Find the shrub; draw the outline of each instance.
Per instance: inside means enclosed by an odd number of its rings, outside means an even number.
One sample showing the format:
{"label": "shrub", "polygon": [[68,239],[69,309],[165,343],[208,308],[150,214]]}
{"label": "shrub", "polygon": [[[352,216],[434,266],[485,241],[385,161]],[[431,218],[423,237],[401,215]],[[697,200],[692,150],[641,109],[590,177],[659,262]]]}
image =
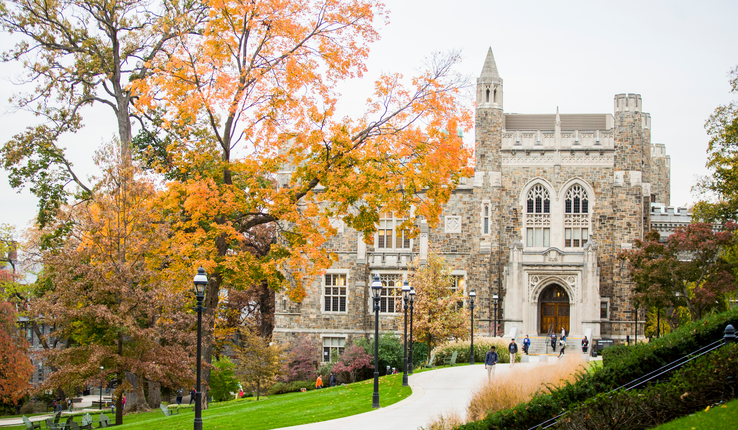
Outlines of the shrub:
{"label": "shrub", "polygon": [[[510,358],[508,350],[509,340],[498,338],[489,338],[483,337],[474,339],[474,354],[476,363],[483,363],[486,354],[490,349],[491,346],[495,346],[498,357],[499,363],[510,363]],[[456,362],[469,362],[470,345],[470,341],[465,341],[456,340],[452,341],[448,341],[439,345],[432,350],[435,355],[435,364],[443,363],[443,360],[452,356],[453,352],[457,352],[457,357]],[[517,361],[520,361],[521,354],[517,354]]]}
{"label": "shrub", "polygon": [[215,401],[225,401],[233,398],[232,392],[237,392],[239,388],[239,382],[235,375],[235,365],[227,356],[221,356],[220,360],[215,362],[210,381],[210,394]]}
{"label": "shrub", "polygon": [[366,368],[373,369],[374,367],[371,363],[371,356],[361,346],[354,344],[350,344],[341,355],[338,362],[334,365],[333,370],[343,381],[352,383],[356,381],[357,373]]}
{"label": "shrub", "polygon": [[425,362],[426,362],[428,355],[428,346],[426,343],[414,342],[413,347],[413,362],[416,367]]}
{"label": "shrub", "polygon": [[618,360],[608,360],[606,365],[594,372],[579,375],[576,383],[569,383],[550,393],[541,393],[535,396],[527,403],[520,404],[513,408],[491,413],[484,420],[466,424],[458,428],[464,430],[496,428],[515,429],[526,429],[536,426],[566,410],[574,408],[582,402],[599,394],[616,388],[696,350],[700,347],[722,338],[724,329],[728,323],[738,327],[738,309],[721,314],[711,315],[704,319],[685,325],[678,330],[652,342],[626,347],[629,353],[623,353],[614,348],[605,349],[605,354],[618,354]]}
{"label": "shrub", "polygon": [[[388,366],[393,368],[402,369],[403,365],[403,345],[399,337],[392,334],[385,334],[380,336],[379,342],[378,366],[380,374],[384,374],[384,370]],[[361,346],[373,360],[374,354],[374,341],[366,338],[360,338],[355,340],[354,344]]]}
{"label": "shrub", "polygon": [[274,395],[301,391],[303,388],[307,390],[311,390],[315,389],[315,381],[294,381],[292,382],[279,382],[274,384],[268,391],[268,395]]}
{"label": "shrub", "polygon": [[292,343],[290,349],[290,359],[287,365],[286,374],[287,378],[287,382],[292,381],[298,381],[315,380],[317,376],[316,372],[318,360],[320,356],[320,352],[315,342],[305,335],[299,335]]}

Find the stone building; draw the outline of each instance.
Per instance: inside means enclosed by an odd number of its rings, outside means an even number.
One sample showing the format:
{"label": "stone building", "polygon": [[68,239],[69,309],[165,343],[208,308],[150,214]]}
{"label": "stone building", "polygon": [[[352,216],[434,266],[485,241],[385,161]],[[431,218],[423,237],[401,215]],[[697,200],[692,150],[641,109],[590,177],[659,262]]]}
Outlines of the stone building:
{"label": "stone building", "polygon": [[[299,305],[281,297],[276,306],[275,337],[282,342],[299,333],[307,333],[323,346],[324,362],[354,337],[374,334],[370,286],[373,274],[379,274],[384,285],[380,317],[380,331],[397,330],[393,301],[399,300],[401,283],[407,276],[407,262],[426,259],[430,248],[444,256],[452,268],[456,287],[477,292],[475,333],[538,336],[566,328],[574,337],[609,338],[619,341],[635,333],[635,311],[629,300],[631,288],[625,264],[616,258],[619,251],[627,249],[648,230],[654,213],[667,227],[690,221],[684,211],[665,210],[670,203],[670,160],[663,144],[651,144],[651,116],[643,110],[640,94],[615,94],[613,113],[585,114],[508,114],[503,111],[503,83],[490,48],[476,86],[475,174],[459,186],[445,207],[439,228],[431,229],[421,220],[419,238],[406,238],[396,227],[402,221],[389,214],[382,218],[373,243],[364,243],[362,235],[336,222],[339,234],[326,246],[340,258],[322,278],[308,287],[306,299]],[[666,221],[662,213],[678,217]]]}

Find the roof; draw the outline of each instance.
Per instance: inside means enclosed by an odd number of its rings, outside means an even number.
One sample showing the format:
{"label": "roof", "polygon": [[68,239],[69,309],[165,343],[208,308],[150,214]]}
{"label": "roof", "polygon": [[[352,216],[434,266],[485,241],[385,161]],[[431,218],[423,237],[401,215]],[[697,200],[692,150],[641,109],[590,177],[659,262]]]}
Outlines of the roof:
{"label": "roof", "polygon": [[[505,130],[555,130],[556,114],[505,114]],[[607,130],[607,120],[610,114],[560,114],[561,126],[561,130]]]}

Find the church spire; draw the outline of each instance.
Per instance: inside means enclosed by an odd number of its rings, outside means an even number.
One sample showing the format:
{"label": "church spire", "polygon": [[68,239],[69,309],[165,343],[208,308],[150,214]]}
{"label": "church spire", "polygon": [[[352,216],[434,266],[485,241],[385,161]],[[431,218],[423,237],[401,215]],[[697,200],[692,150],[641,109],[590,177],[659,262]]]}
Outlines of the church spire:
{"label": "church spire", "polygon": [[477,80],[477,107],[502,109],[502,80],[499,74],[491,47],[489,47],[482,72]]}
{"label": "church spire", "polygon": [[481,78],[492,79],[492,80],[501,78],[498,71],[491,46],[488,51],[480,77]]}

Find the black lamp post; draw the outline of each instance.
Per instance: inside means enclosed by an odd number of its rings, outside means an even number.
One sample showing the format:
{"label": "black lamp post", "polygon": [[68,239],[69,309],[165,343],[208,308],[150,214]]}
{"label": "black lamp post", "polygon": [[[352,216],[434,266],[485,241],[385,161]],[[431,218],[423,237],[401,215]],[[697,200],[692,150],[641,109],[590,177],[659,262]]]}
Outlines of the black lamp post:
{"label": "black lamp post", "polygon": [[383,286],[380,280],[379,275],[375,274],[374,279],[371,285],[373,295],[375,318],[375,343],[374,366],[375,370],[374,375],[374,390],[372,400],[372,408],[380,408],[379,399],[379,388],[378,379],[379,375],[378,366],[378,344],[379,340],[378,329],[379,322],[380,300],[381,293]]}
{"label": "black lamp post", "polygon": [[408,359],[407,336],[407,312],[408,308],[409,294],[411,290],[408,281],[404,281],[402,289],[403,299],[404,323],[404,346],[403,369],[403,379],[402,386],[408,386]]}
{"label": "black lamp post", "polygon": [[496,337],[498,332],[498,316],[497,311],[498,301],[499,299],[497,294],[493,294],[494,312],[494,337]]}
{"label": "black lamp post", "polygon": [[414,365],[413,356],[413,315],[414,303],[415,291],[412,285],[409,293],[410,297],[409,304],[410,302],[410,331],[409,342],[410,346],[409,351],[409,374],[413,374]]}
{"label": "black lamp post", "polygon": [[471,334],[470,357],[470,364],[475,364],[474,355],[474,337],[473,339],[474,331],[474,302],[476,295],[475,291],[476,290],[472,289],[469,294],[470,302],[471,326]]}
{"label": "black lamp post", "polygon": [[100,366],[101,372],[100,390],[99,397],[99,410],[103,409],[102,408],[102,392],[103,386],[102,371],[104,370],[104,366]]}
{"label": "black lamp post", "polygon": [[197,330],[197,351],[196,374],[196,392],[195,407],[194,430],[202,430],[201,405],[201,335],[202,313],[205,309],[203,306],[203,302],[208,281],[207,274],[201,266],[193,279],[194,289],[197,301],[197,305],[196,310],[198,315]]}

